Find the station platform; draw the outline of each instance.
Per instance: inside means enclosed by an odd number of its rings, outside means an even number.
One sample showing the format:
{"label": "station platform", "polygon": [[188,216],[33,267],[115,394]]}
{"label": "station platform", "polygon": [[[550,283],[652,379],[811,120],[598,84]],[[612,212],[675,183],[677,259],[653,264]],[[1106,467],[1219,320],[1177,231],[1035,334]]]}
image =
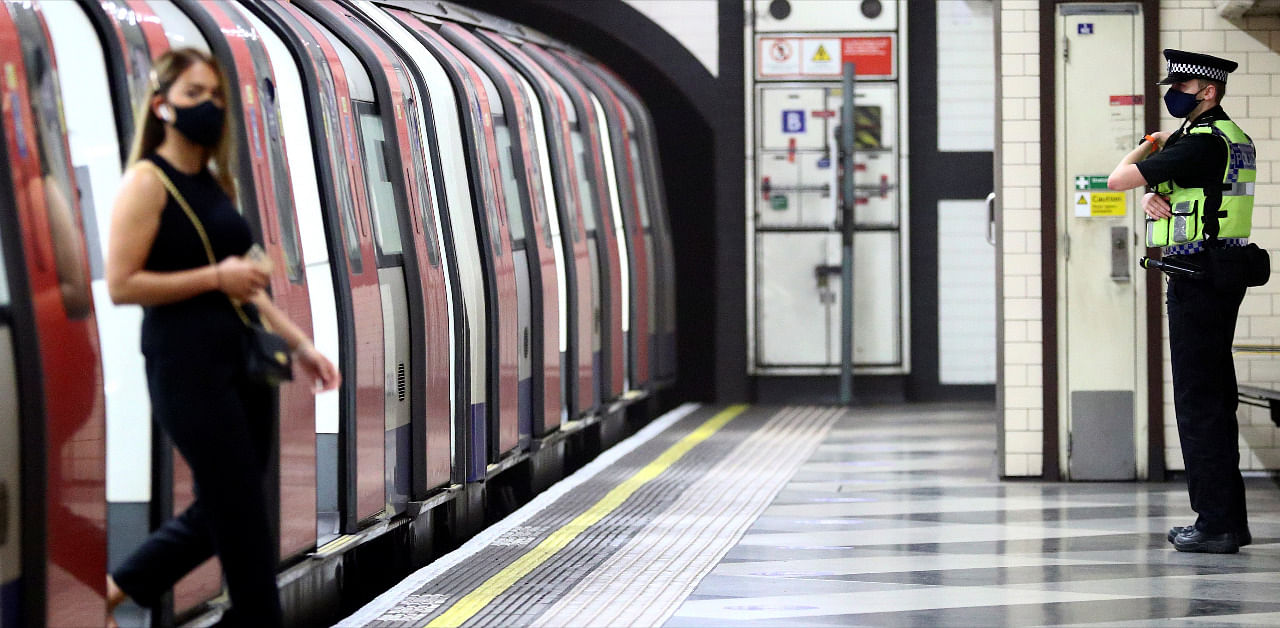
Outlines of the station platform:
{"label": "station platform", "polygon": [[1001,481],[996,477],[994,411],[988,403],[854,408],[757,406],[705,407],[686,405],[662,417],[456,550],[426,566],[337,625],[342,626],[850,626],[1151,625],[1280,625],[1280,493],[1271,477],[1247,479],[1254,543],[1232,556],[1174,552],[1165,537],[1168,527],[1193,520],[1182,483],[1048,483]]}

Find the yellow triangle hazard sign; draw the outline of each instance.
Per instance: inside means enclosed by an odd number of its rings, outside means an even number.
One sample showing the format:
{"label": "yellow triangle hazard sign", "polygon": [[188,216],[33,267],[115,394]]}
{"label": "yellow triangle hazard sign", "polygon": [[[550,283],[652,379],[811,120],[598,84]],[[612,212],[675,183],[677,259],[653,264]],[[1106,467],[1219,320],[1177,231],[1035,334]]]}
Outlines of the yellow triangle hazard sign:
{"label": "yellow triangle hazard sign", "polygon": [[824,62],[831,61],[831,58],[825,49],[825,46],[821,45],[820,44],[813,58],[813,61]]}
{"label": "yellow triangle hazard sign", "polygon": [[1086,205],[1090,203],[1087,199],[1084,195],[1080,195],[1079,194],[1078,199],[1076,204],[1081,205]]}

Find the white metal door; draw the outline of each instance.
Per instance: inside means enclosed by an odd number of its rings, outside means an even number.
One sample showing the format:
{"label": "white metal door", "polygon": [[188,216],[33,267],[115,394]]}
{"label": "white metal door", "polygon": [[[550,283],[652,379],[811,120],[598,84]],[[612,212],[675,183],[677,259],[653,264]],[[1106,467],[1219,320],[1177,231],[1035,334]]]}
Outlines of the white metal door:
{"label": "white metal door", "polygon": [[1112,192],[1105,188],[1106,177],[1142,134],[1142,20],[1138,4],[1058,5],[1058,142],[1060,339],[1060,397],[1064,474],[1073,479],[1134,479],[1142,461],[1145,422],[1134,419],[1145,416],[1144,329],[1144,278],[1136,275],[1137,240],[1143,216],[1136,203],[1140,191]]}

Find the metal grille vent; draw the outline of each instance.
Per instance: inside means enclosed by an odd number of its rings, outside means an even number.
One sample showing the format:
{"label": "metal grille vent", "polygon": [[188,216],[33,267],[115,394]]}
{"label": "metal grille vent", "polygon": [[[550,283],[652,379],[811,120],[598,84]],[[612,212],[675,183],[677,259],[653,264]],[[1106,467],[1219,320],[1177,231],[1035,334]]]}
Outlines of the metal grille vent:
{"label": "metal grille vent", "polygon": [[398,401],[403,402],[406,398],[407,379],[406,374],[406,369],[404,364],[400,363],[397,368],[397,374],[396,385]]}

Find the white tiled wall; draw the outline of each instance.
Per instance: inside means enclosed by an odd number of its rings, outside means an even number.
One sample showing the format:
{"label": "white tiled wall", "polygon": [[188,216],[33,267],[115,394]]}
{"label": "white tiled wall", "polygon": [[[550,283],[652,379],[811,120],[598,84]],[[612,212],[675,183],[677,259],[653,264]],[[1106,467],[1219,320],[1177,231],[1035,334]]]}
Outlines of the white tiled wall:
{"label": "white tiled wall", "polygon": [[1000,1],[1000,53],[997,61],[1001,95],[998,114],[1000,122],[999,170],[1003,186],[998,195],[1001,211],[1003,315],[1003,376],[1005,476],[1041,476],[1043,456],[1042,303],[1041,296],[1040,227],[1039,28],[1038,1]]}
{"label": "white tiled wall", "polygon": [[[1002,133],[1000,149],[1003,255],[1005,476],[1039,476],[1043,471],[1042,303],[1040,289],[1039,55],[1039,3],[1033,0],[1005,0],[999,4],[1001,53],[997,62],[1002,95],[998,115]],[[1280,202],[1280,163],[1280,28],[1280,16],[1250,17],[1229,21],[1218,16],[1213,0],[1163,0],[1160,4],[1160,48],[1175,48],[1217,55],[1237,61],[1241,65],[1230,77],[1223,107],[1254,140],[1259,158],[1252,240],[1272,251],[1273,269],[1280,272],[1280,218],[1272,217]],[[1236,334],[1236,343],[1280,345],[1280,281],[1274,272],[1270,285],[1250,290],[1242,306]],[[1271,422],[1267,410],[1241,406],[1241,468],[1280,470],[1280,431]],[[1280,355],[1241,355],[1236,358],[1238,381],[1280,389]],[[1172,404],[1172,387],[1167,351],[1163,370],[1166,468],[1183,468]],[[1173,131],[1179,122],[1165,115],[1160,128]],[[1151,62],[1163,69],[1163,58]]]}

